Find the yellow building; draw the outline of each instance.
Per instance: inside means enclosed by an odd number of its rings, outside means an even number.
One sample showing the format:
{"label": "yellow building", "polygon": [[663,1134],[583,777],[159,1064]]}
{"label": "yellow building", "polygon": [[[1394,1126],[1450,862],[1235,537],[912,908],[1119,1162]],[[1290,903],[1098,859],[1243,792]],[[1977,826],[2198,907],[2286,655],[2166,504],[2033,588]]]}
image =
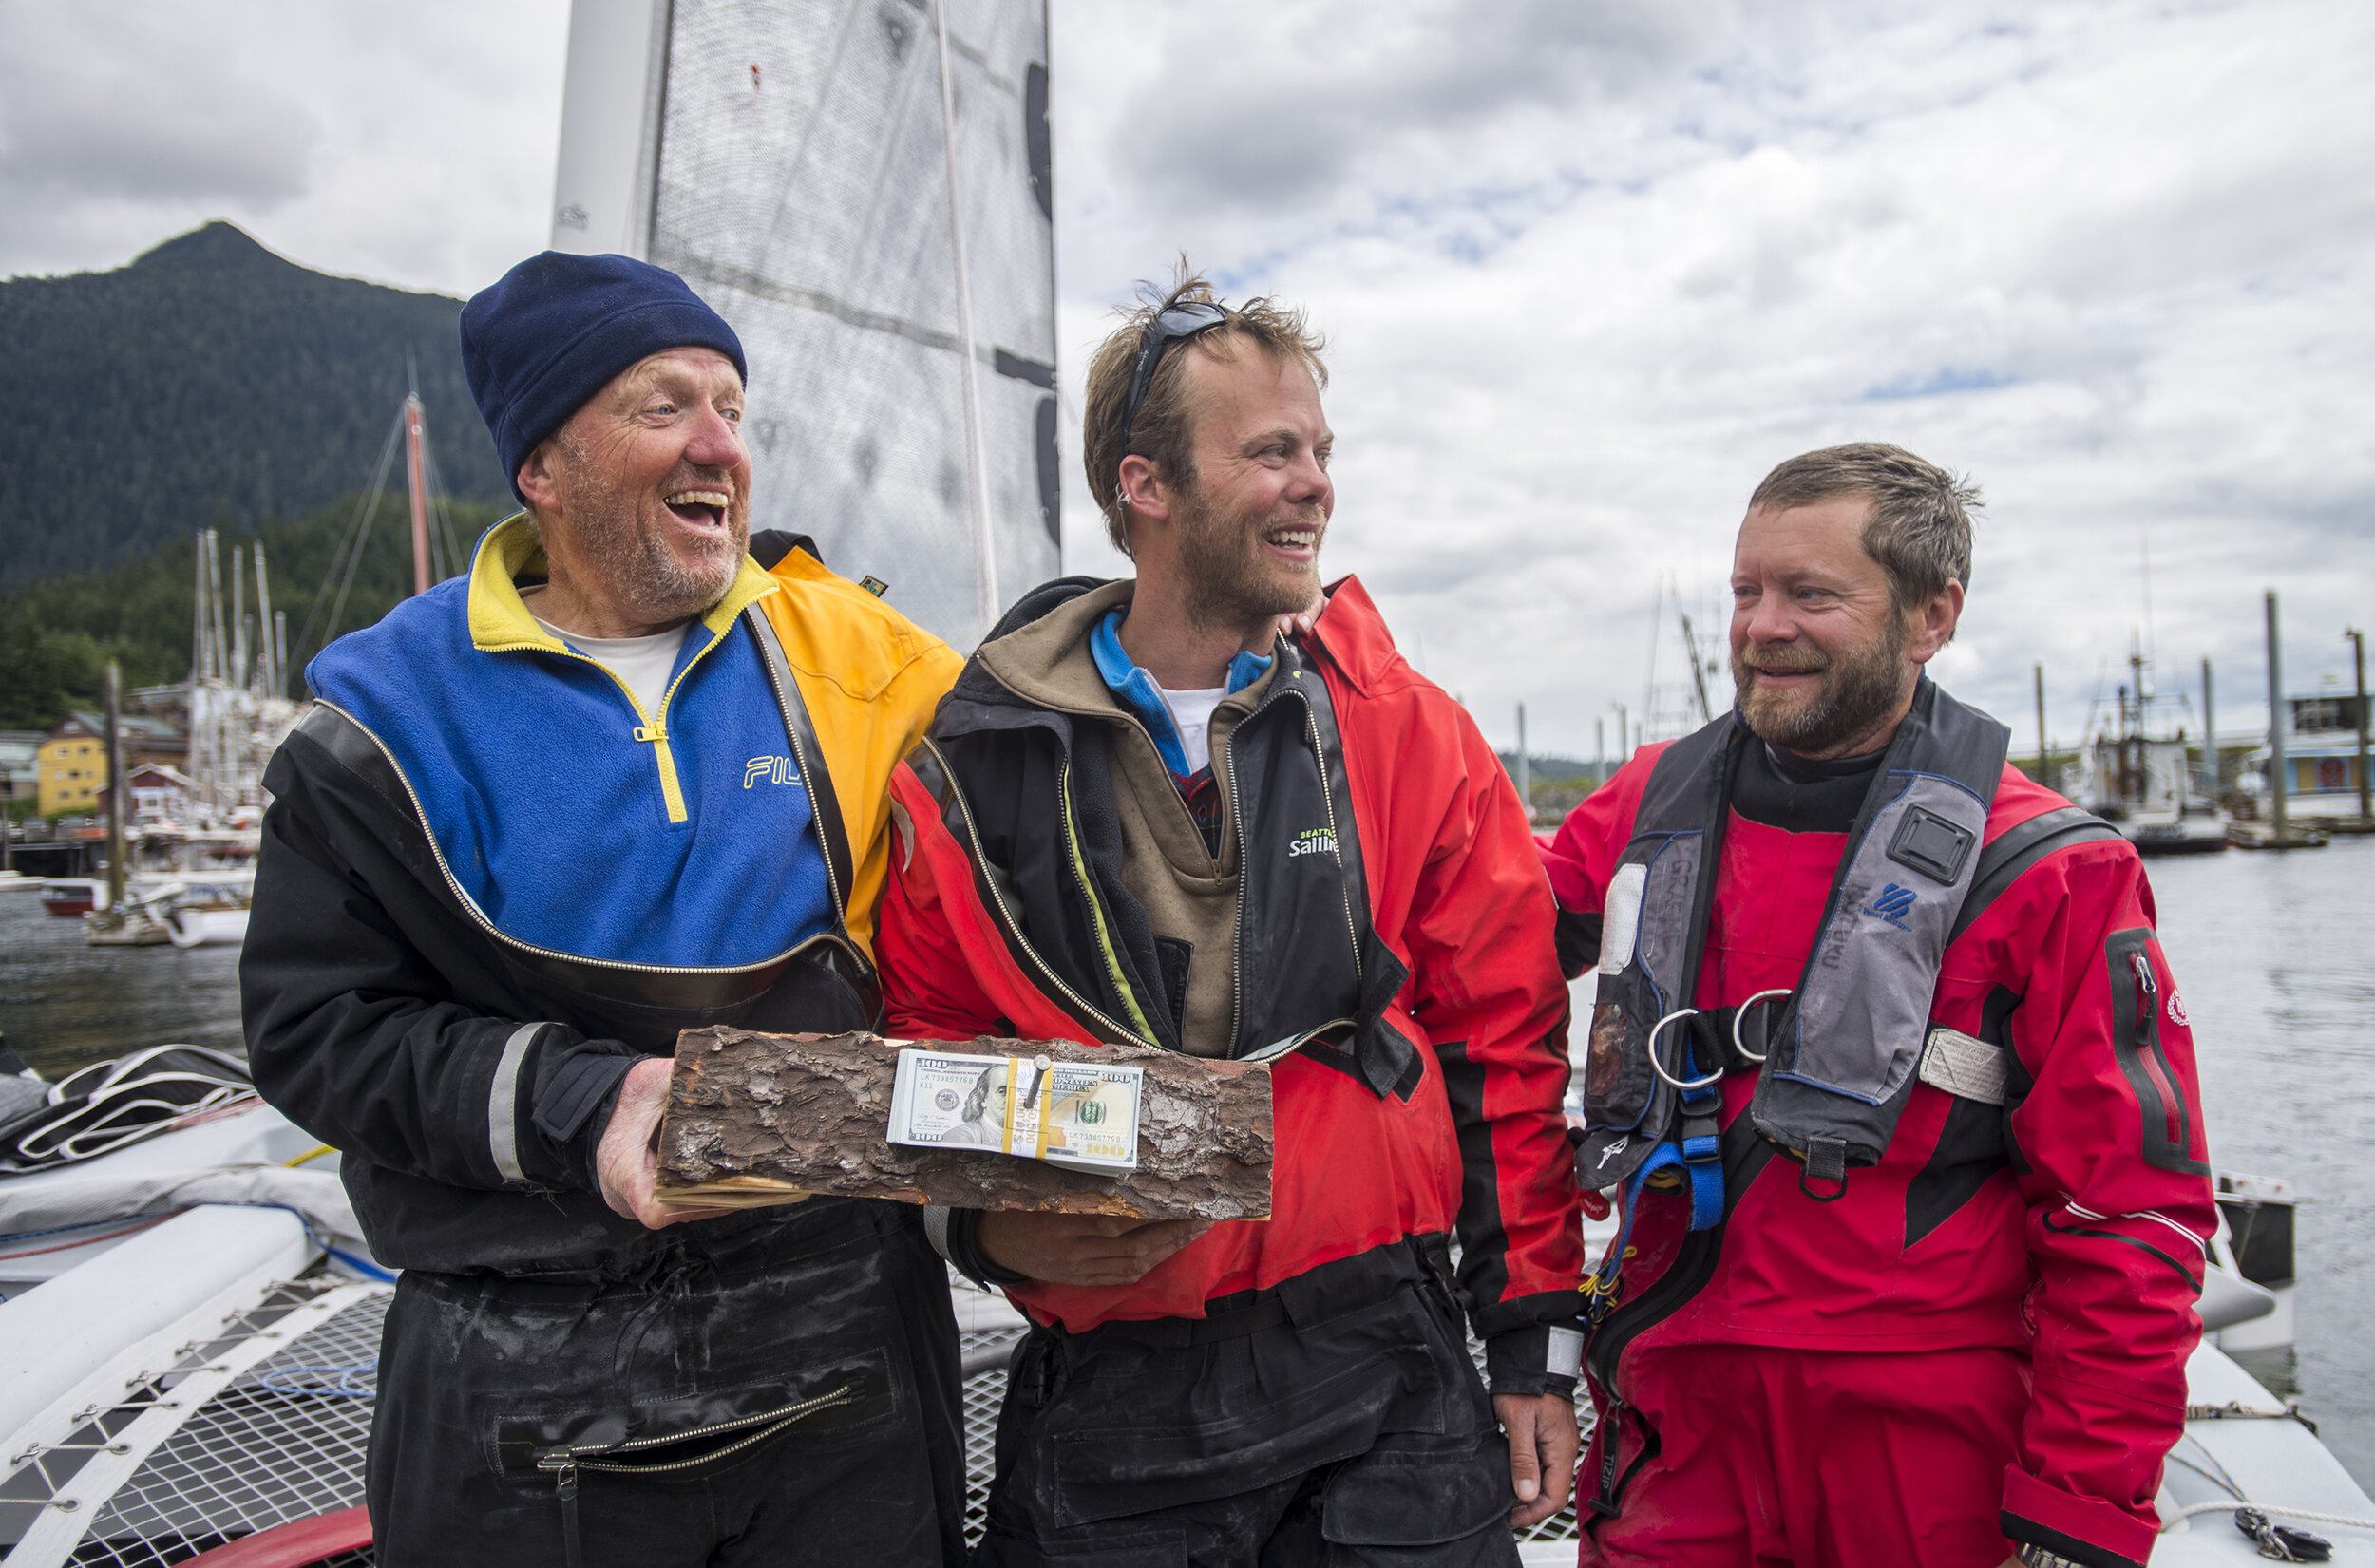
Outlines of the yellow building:
{"label": "yellow building", "polygon": [[[44,817],[79,814],[104,816],[108,780],[104,720],[99,715],[74,711],[46,735],[38,750],[37,810]],[[136,767],[145,763],[177,764],[186,755],[186,740],[167,723],[146,715],[124,715],[121,720],[127,766]]]}

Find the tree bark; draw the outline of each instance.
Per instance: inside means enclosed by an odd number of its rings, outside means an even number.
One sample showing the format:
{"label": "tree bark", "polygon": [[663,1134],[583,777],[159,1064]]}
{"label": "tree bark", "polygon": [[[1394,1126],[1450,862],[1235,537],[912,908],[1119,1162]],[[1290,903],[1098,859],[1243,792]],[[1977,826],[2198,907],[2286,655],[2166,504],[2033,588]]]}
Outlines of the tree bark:
{"label": "tree bark", "polygon": [[[1207,1059],[1143,1048],[981,1037],[968,1042],[889,1042],[869,1033],[781,1035],[713,1027],[681,1033],[659,1138],[659,1182],[662,1198],[682,1203],[696,1197],[688,1187],[740,1201],[768,1201],[787,1184],[807,1193],[874,1198],[957,1207],[1042,1210],[1162,1219],[1250,1219],[1269,1217],[1274,1146],[1269,1065]],[[1091,1175],[993,1150],[893,1145],[886,1139],[898,1051],[903,1046],[1073,1061],[1128,1062],[1145,1067],[1136,1170]]]}

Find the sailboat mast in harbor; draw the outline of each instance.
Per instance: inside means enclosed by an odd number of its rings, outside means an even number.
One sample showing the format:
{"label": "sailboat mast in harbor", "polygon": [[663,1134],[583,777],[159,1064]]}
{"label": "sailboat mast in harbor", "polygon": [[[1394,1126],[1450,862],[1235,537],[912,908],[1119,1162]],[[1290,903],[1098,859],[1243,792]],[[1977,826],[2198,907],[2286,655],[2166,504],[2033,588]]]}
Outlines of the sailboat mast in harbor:
{"label": "sailboat mast in harbor", "polygon": [[785,0],[607,0],[573,7],[551,244],[560,251],[635,255],[676,273],[732,325],[748,350],[751,377],[745,432],[754,471],[751,526],[808,535],[836,572],[884,578],[901,611],[960,648],[978,642],[1014,595],[1060,572],[1046,0],[918,0],[907,6],[828,8]]}

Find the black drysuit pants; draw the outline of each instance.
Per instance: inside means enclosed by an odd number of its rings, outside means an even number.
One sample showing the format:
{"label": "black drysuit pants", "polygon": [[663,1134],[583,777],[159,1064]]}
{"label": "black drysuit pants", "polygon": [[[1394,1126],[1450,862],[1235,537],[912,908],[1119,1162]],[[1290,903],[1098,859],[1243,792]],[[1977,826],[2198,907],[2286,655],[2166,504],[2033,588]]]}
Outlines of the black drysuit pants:
{"label": "black drysuit pants", "polygon": [[388,1314],[366,1484],[381,1568],[726,1568],[730,1565],[933,1568],[962,1562],[963,1466],[957,1340],[944,1270],[909,1209],[895,1204],[813,1199],[753,1238],[713,1254],[672,1227],[664,1253],[639,1279],[608,1283],[406,1272]]}
{"label": "black drysuit pants", "polygon": [[1017,1350],[998,1435],[998,1476],[975,1568],[1509,1568],[1519,1560],[1505,1517],[1513,1505],[1506,1443],[1472,1361],[1450,1290],[1413,1239],[1320,1266],[1274,1288],[1215,1299],[1206,1318],[1108,1323],[1079,1335],[1037,1328]]}

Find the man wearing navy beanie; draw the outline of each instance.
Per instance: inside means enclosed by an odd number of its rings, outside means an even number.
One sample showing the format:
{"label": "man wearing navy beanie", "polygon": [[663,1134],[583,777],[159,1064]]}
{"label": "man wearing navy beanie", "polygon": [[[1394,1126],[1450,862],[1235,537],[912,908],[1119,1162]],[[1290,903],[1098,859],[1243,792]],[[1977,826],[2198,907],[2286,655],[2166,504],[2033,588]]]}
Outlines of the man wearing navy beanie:
{"label": "man wearing navy beanie", "polygon": [[253,1068],[268,1100],[333,1146],[374,1255],[403,1272],[387,1319],[367,1484],[378,1559],[385,1568],[703,1563],[934,1565],[960,1561],[963,1465],[956,1340],[943,1269],[912,1208],[835,1198],[736,1212],[669,1207],[656,1195],[656,1135],[678,1031],[711,1026],[845,1032],[880,1020],[872,945],[888,849],[887,781],[960,668],[950,649],[819,563],[804,539],[748,534],[751,468],[740,435],[747,363],[733,330],[674,274],[628,257],[545,254],[524,261],[466,306],[460,331],[469,383],[523,509],[481,539],[469,570],[325,649],[306,671],[318,703],[276,757],[241,986]]}

